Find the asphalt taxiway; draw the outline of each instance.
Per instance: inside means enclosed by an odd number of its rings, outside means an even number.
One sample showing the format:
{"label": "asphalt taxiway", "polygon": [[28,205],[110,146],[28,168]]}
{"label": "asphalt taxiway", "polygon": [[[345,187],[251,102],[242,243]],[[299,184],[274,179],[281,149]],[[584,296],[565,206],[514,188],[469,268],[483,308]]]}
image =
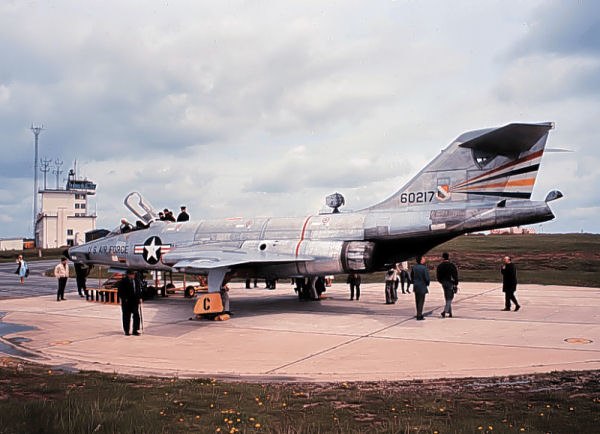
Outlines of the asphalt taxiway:
{"label": "asphalt taxiway", "polygon": [[[516,295],[523,308],[518,312],[503,312],[503,295],[498,283],[462,283],[454,304],[454,318],[440,318],[443,296],[439,285],[433,282],[425,305],[426,321],[414,320],[414,296],[399,294],[398,304],[385,305],[383,284],[362,284],[360,301],[350,301],[347,285],[338,283],[327,289],[324,300],[313,302],[299,301],[289,283],[280,282],[276,290],[245,289],[242,284],[231,284],[231,306],[235,315],[228,321],[191,320],[194,301],[176,295],[143,303],[144,330],[141,336],[124,336],[121,327],[121,312],[118,306],[85,301],[74,292],[71,278],[66,301],[56,302],[54,294],[55,286],[54,279],[38,276],[21,287],[11,270],[0,269],[0,286],[3,290],[0,300],[0,352],[52,366],[129,374],[189,377],[208,377],[254,381],[330,381],[395,380],[452,377],[495,376],[568,370],[600,369],[600,289],[535,285],[520,285]],[[34,287],[41,283],[48,289],[44,292]]]}

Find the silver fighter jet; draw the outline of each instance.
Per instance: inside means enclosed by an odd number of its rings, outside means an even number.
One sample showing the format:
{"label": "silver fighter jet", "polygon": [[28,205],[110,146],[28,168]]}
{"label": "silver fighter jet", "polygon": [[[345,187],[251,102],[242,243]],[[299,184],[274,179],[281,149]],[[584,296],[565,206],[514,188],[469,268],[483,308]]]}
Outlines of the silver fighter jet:
{"label": "silver fighter jet", "polygon": [[528,124],[514,123],[499,128],[471,131],[460,135],[402,188],[382,202],[355,212],[339,212],[336,206],[333,213],[284,218],[242,218],[192,221],[177,223],[158,220],[157,212],[136,191],[127,196],[124,203],[146,226],[126,232],[117,229],[102,238],[69,249],[70,258],[76,262],[105,265],[113,269],[162,270],[208,275],[208,294],[219,293],[225,280],[232,277],[291,278],[302,279],[312,290],[319,276],[343,273],[366,273],[385,269],[392,264],[426,253],[430,249],[459,235],[471,232],[543,222],[555,218],[547,203],[563,196],[559,191],[551,191],[544,201],[534,201],[530,198],[552,123]]}

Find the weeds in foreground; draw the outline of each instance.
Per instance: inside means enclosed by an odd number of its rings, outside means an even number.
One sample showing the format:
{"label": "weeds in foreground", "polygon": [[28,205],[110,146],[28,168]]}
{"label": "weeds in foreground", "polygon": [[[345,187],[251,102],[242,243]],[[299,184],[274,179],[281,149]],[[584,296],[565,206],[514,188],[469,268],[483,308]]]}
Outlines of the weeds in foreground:
{"label": "weeds in foreground", "polygon": [[600,372],[564,373],[497,379],[475,379],[397,382],[335,383],[328,384],[290,383],[227,383],[209,379],[192,380],[130,377],[89,372],[67,373],[33,365],[24,365],[14,359],[5,358],[0,365],[0,433],[167,433],[204,432],[209,433],[264,432],[287,433],[462,433],[466,432],[487,433],[509,432],[546,433],[596,432],[600,421]]}

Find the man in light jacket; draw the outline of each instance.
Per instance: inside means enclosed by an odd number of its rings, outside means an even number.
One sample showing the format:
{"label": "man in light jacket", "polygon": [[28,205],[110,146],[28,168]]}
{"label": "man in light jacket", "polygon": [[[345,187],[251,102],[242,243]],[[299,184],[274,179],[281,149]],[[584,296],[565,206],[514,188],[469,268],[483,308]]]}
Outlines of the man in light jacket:
{"label": "man in light jacket", "polygon": [[54,274],[58,281],[57,301],[65,300],[64,296],[64,292],[69,274],[68,260],[66,257],[62,257],[60,263],[56,265],[54,270]]}

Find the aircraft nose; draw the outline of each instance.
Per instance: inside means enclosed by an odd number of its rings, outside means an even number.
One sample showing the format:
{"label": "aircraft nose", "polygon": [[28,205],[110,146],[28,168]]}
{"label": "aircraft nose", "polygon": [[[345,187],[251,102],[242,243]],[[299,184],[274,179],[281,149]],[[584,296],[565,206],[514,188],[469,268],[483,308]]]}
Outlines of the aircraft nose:
{"label": "aircraft nose", "polygon": [[63,255],[72,261],[77,257],[79,253],[83,253],[82,249],[78,246],[74,246],[67,249],[63,252]]}

